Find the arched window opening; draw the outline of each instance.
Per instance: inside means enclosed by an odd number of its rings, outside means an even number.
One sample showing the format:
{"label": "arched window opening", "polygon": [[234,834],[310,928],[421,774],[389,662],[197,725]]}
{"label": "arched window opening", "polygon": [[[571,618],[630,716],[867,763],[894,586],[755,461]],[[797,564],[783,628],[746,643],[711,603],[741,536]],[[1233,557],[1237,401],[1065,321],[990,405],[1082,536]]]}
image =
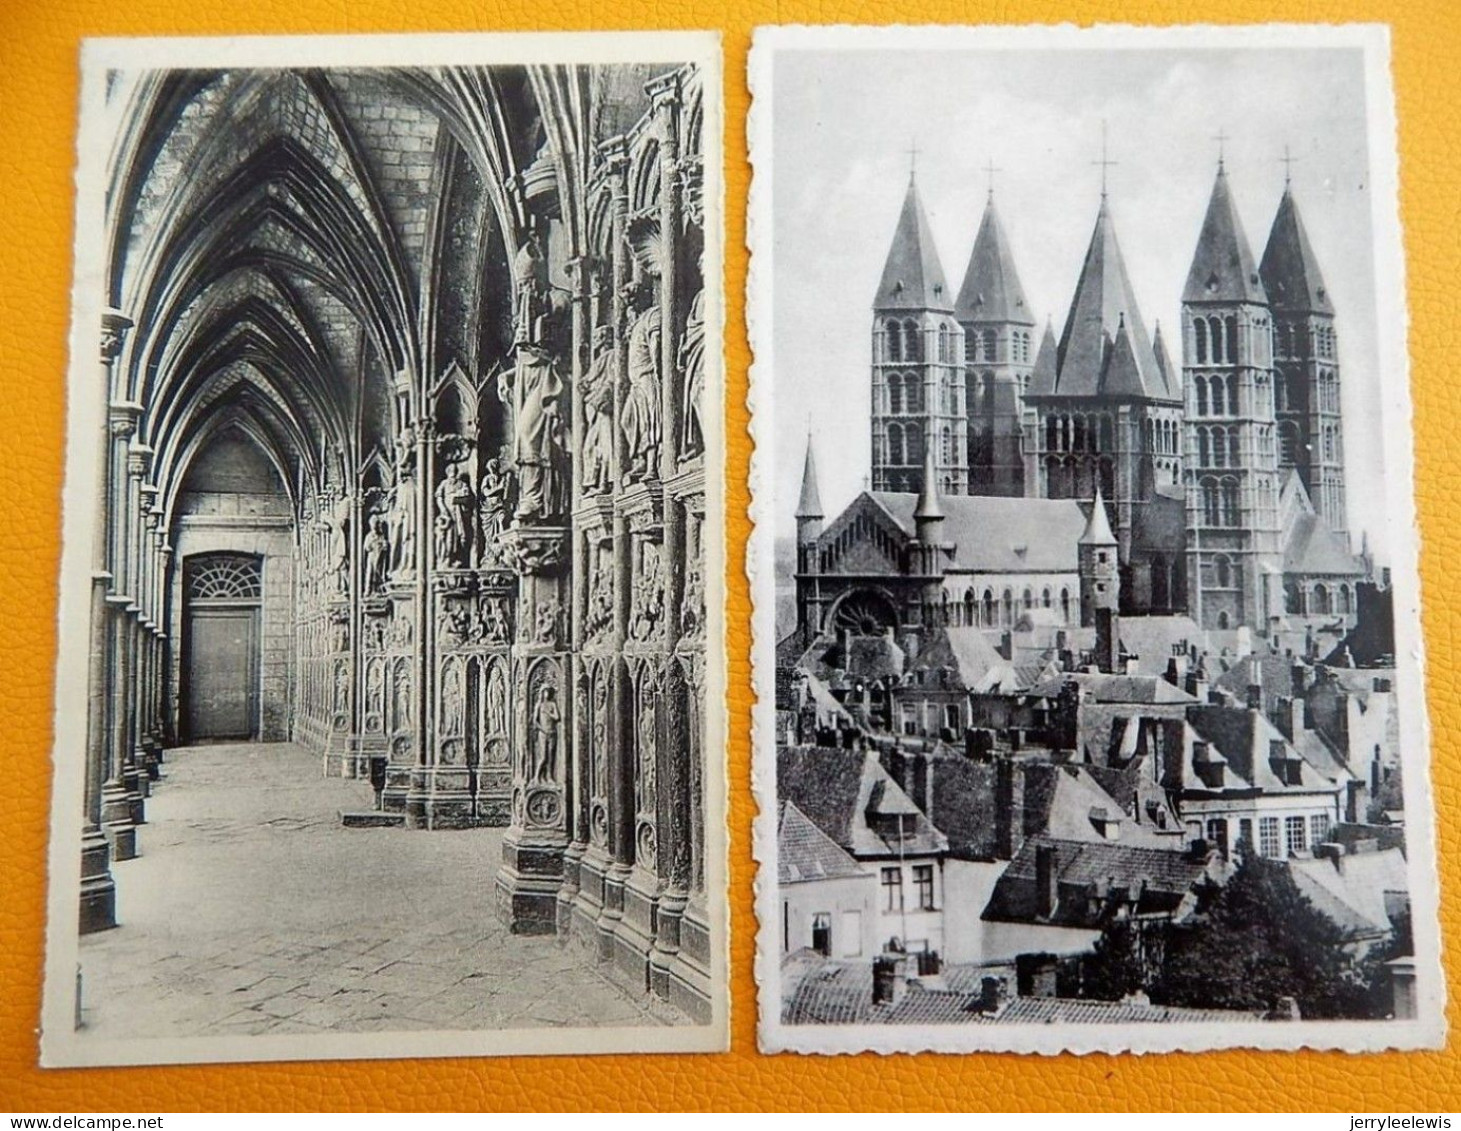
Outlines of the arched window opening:
{"label": "arched window opening", "polygon": [[1068,624],[1071,622],[1071,612],[1070,593],[1068,588],[1062,588],[1060,598],[1062,621]]}
{"label": "arched window opening", "polygon": [[992,626],[995,621],[995,603],[992,590],[986,588],[982,597],[982,622],[984,626]]}
{"label": "arched window opening", "polygon": [[1205,364],[1208,360],[1208,338],[1206,321],[1201,318],[1194,319],[1195,351],[1197,364]]}
{"label": "arched window opening", "polygon": [[901,324],[896,320],[889,319],[885,324],[886,346],[886,356],[889,361],[898,362],[903,360]]}
{"label": "arched window opening", "polygon": [[1236,316],[1228,315],[1225,320],[1226,340],[1226,359],[1228,363],[1235,364],[1239,359],[1238,330],[1238,322]]}

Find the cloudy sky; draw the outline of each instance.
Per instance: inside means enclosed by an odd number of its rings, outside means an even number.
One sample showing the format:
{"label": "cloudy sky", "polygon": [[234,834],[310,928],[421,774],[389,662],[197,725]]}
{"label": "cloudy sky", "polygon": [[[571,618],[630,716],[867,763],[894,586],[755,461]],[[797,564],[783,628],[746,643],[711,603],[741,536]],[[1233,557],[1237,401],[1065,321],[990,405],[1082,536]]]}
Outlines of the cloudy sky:
{"label": "cloudy sky", "polygon": [[1103,121],[1108,132],[1110,202],[1118,237],[1146,322],[1177,327],[1180,297],[1215,174],[1221,132],[1233,195],[1255,259],[1260,258],[1283,187],[1285,145],[1292,155],[1293,188],[1338,314],[1351,530],[1381,530],[1379,382],[1400,378],[1380,373],[1363,58],[1358,48],[1317,50],[936,50],[780,51],[773,71],[771,202],[775,243],[770,275],[775,464],[777,537],[789,535],[808,427],[813,425],[825,509],[833,515],[858,492],[869,469],[868,404],[871,304],[908,181],[911,149],[917,147],[917,179],[950,288],[958,290],[984,207],[992,162],[996,199],[1033,313],[1061,330],[1098,208]]}

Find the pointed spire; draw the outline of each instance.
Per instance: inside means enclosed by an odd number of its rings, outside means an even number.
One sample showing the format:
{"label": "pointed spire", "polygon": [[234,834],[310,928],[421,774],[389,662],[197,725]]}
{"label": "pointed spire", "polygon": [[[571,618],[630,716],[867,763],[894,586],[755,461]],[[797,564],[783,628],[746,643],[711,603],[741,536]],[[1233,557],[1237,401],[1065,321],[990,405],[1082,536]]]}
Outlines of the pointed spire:
{"label": "pointed spire", "polygon": [[1168,388],[1172,388],[1173,378],[1172,360],[1166,345],[1159,319],[1154,325],[1153,346],[1153,352],[1164,382]]}
{"label": "pointed spire", "polygon": [[1294,312],[1332,314],[1333,308],[1291,190],[1287,183],[1263,255],[1259,271],[1272,305],[1276,308]]}
{"label": "pointed spire", "polygon": [[1048,318],[1045,329],[1036,354],[1027,393],[1035,395],[1049,395],[1055,391],[1057,369],[1058,347],[1051,322]]}
{"label": "pointed spire", "polygon": [[938,484],[932,443],[925,443],[923,481],[914,514],[915,520],[938,520],[943,518],[944,514],[939,498]]}
{"label": "pointed spire", "polygon": [[1034,324],[991,191],[955,306],[956,317],[962,322],[1010,322],[1028,325]]}
{"label": "pointed spire", "polygon": [[1113,344],[1124,321],[1128,335],[1139,396],[1160,400],[1181,399],[1163,379],[1124,264],[1107,203],[1103,197],[1058,350],[1055,394],[1085,397],[1099,395],[1109,347]]}
{"label": "pointed spire", "polygon": [[1226,174],[1221,159],[1183,294],[1184,303],[1220,302],[1265,303],[1267,298],[1248,243],[1233,204]]}
{"label": "pointed spire", "polygon": [[1098,485],[1085,529],[1079,540],[1079,544],[1113,546],[1118,543],[1112,532],[1101,491]]}
{"label": "pointed spire", "polygon": [[914,180],[912,175],[874,304],[874,310],[931,310],[952,313],[953,306],[926,215]]}
{"label": "pointed spire", "polygon": [[807,442],[806,453],[799,500],[795,517],[799,519],[819,519],[824,517],[819,491],[812,438],[809,431]]}

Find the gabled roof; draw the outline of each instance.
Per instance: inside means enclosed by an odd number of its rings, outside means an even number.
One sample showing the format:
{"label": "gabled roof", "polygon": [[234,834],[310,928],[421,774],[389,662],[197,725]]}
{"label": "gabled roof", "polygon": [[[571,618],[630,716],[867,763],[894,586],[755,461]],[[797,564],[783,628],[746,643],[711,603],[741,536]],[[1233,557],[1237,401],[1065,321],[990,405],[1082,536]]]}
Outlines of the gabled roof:
{"label": "gabled roof", "polygon": [[1225,171],[1220,163],[1182,297],[1183,303],[1266,303],[1267,299],[1251,250],[1233,205]]}
{"label": "gabled roof", "polygon": [[[1181,851],[1109,842],[1080,842],[1037,836],[1028,838],[997,883],[982,918],[993,921],[1052,924],[1093,929],[1101,927],[1109,915],[1108,897],[1134,901],[1137,914],[1180,914],[1191,893],[1207,874],[1207,862]],[[1037,856],[1042,847],[1054,851],[1054,870],[1057,883],[1057,903],[1051,915],[1040,915],[1041,894],[1037,884]]]}
{"label": "gabled roof", "polygon": [[778,848],[777,857],[779,882],[783,884],[829,879],[853,878],[870,875],[846,852],[812,822],[792,802],[783,802],[778,834]]}
{"label": "gabled roof", "polygon": [[[1187,713],[1189,725],[1196,736],[1210,743],[1242,783],[1267,793],[1333,791],[1349,778],[1348,774],[1332,764],[1319,768],[1261,713],[1236,706],[1203,705],[1190,708]],[[1279,750],[1286,760],[1299,761],[1300,779],[1291,785],[1279,777],[1271,763],[1274,750]],[[1241,788],[1235,781],[1230,787]]]}
{"label": "gabled roof", "polygon": [[1351,552],[1346,538],[1332,529],[1324,518],[1316,512],[1296,469],[1291,468],[1281,490],[1279,511],[1284,519],[1283,540],[1285,573],[1299,575],[1343,575],[1357,578],[1367,573],[1362,560]]}
{"label": "gabled roof", "polygon": [[819,747],[785,747],[778,749],[777,796],[795,806],[842,849],[858,859],[947,852],[948,842],[870,753]]}
{"label": "gabled roof", "polygon": [[997,690],[1011,692],[1019,689],[1015,670],[999,652],[982,629],[968,626],[952,626],[939,629],[921,650],[913,667],[928,670],[943,668],[951,670],[963,690],[981,693]]}
{"label": "gabled roof", "polygon": [[1286,185],[1259,268],[1261,277],[1272,306],[1276,309],[1305,313],[1333,314],[1333,307],[1290,188]]}
{"label": "gabled roof", "polygon": [[[1031,395],[1086,397],[1113,395],[1172,401],[1181,400],[1180,392],[1158,364],[1127,273],[1107,205],[1103,198],[1059,346],[1054,388],[1037,392],[1032,382]],[[1128,339],[1118,356],[1115,348],[1124,324]]]}
{"label": "gabled roof", "polygon": [[1007,322],[1030,325],[1034,323],[992,195],[987,204],[955,306],[956,317],[963,323]]}
{"label": "gabled roof", "polygon": [[1320,857],[1311,859],[1297,858],[1289,862],[1290,872],[1301,892],[1339,925],[1354,935],[1392,931],[1391,908],[1405,902],[1404,895],[1408,890],[1407,862],[1399,848],[1393,848],[1342,855],[1333,860]]}
{"label": "gabled roof", "polygon": [[874,309],[880,311],[917,311],[930,310],[951,313],[954,309],[951,295],[939,260],[929,224],[914,180],[911,178],[874,303]]}
{"label": "gabled roof", "polygon": [[1203,652],[1210,650],[1206,634],[1190,617],[1183,615],[1169,616],[1140,616],[1122,617],[1119,624],[1119,633],[1123,651],[1136,658],[1140,675],[1162,677],[1174,653],[1173,648],[1180,646],[1185,653],[1194,647]]}
{"label": "gabled roof", "polygon": [[[1087,521],[1078,501],[979,496],[950,495],[939,498],[944,517],[942,541],[956,546],[952,568],[964,571],[1001,573],[1024,572],[1075,572],[1078,568],[1076,542]],[[869,495],[909,536],[916,534],[915,512],[919,496],[900,492],[874,492]]]}
{"label": "gabled roof", "polygon": [[1044,698],[1057,698],[1066,683],[1073,682],[1088,694],[1091,701],[1099,703],[1162,705],[1195,703],[1194,697],[1160,678],[1152,676],[1089,672],[1059,673],[1031,688],[1030,694]]}

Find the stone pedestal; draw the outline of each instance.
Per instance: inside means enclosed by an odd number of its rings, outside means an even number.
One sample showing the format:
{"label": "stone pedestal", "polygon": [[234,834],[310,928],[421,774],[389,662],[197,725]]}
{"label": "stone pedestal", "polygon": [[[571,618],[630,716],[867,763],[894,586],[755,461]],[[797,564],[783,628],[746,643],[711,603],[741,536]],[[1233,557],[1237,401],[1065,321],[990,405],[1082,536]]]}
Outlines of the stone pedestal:
{"label": "stone pedestal", "polygon": [[712,977],[711,932],[708,910],[703,894],[691,895],[679,924],[679,948],[669,961],[665,996],[677,1007],[700,1023],[710,1023],[713,988]]}
{"label": "stone pedestal", "polygon": [[115,886],[109,870],[110,850],[107,839],[98,826],[88,823],[83,832],[81,851],[81,880],[79,922],[79,933],[83,935],[116,927]]}
{"label": "stone pedestal", "polygon": [[421,829],[462,829],[476,826],[470,769],[459,766],[417,767],[413,774],[405,805],[407,827]]}
{"label": "stone pedestal", "polygon": [[111,861],[125,861],[137,857],[136,834],[136,824],[134,820],[134,810],[127,788],[119,777],[105,783],[102,788],[101,799],[101,830],[110,849]]}
{"label": "stone pedestal", "polygon": [[568,840],[563,834],[529,829],[514,829],[504,838],[503,861],[495,879],[497,911],[513,934],[552,935],[556,932],[558,895],[563,880],[564,854]]}
{"label": "stone pedestal", "polygon": [[637,867],[632,869],[623,888],[623,913],[616,925],[613,942],[612,967],[615,974],[636,992],[643,993],[650,989],[650,954],[654,944],[655,922],[659,898],[659,881],[653,876]]}

